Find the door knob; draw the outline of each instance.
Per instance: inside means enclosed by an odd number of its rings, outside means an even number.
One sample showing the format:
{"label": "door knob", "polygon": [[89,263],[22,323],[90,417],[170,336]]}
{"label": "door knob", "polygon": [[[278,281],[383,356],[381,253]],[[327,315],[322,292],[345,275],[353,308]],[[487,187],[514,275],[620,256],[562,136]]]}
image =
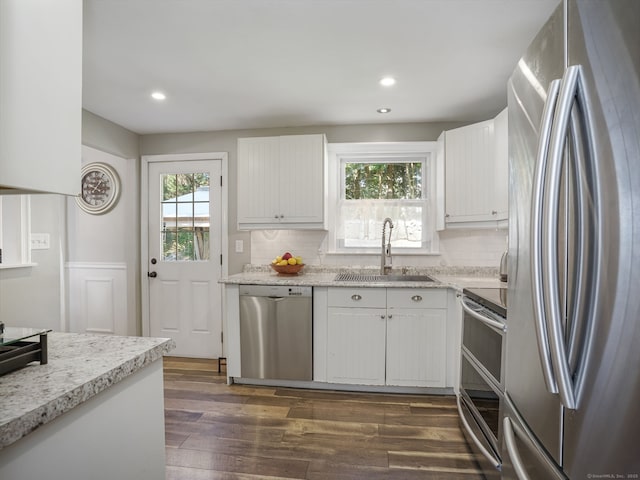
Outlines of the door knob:
{"label": "door knob", "polygon": [[157,277],[157,272],[153,271],[154,272],[148,272],[148,277],[155,278]]}

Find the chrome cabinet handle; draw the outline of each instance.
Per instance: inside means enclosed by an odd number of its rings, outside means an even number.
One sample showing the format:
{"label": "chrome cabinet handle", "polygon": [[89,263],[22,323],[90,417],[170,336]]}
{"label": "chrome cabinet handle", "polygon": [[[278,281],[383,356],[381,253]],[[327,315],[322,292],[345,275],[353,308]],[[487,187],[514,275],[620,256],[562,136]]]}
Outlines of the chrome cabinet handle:
{"label": "chrome cabinet handle", "polygon": [[418,295],[415,295],[411,297],[411,300],[415,301],[413,302],[418,302],[422,301],[422,296]]}
{"label": "chrome cabinet handle", "polygon": [[551,365],[551,356],[549,344],[549,338],[545,320],[542,266],[543,249],[542,234],[542,223],[545,212],[544,208],[545,176],[547,167],[549,143],[553,124],[553,117],[561,83],[559,79],[551,82],[543,110],[533,183],[531,216],[530,217],[531,242],[530,246],[531,252],[531,276],[535,326],[539,355],[541,359],[543,376],[547,390],[551,393],[557,393],[558,389]]}
{"label": "chrome cabinet handle", "polygon": [[496,216],[498,212],[496,210],[492,210],[491,213],[491,214],[495,216],[495,214]]}
{"label": "chrome cabinet handle", "polygon": [[393,315],[388,315],[387,317],[388,319],[392,319],[393,317]]}
{"label": "chrome cabinet handle", "polygon": [[351,299],[355,301],[358,301],[362,299],[361,295],[357,294],[355,294],[351,296]]}
{"label": "chrome cabinet handle", "polygon": [[381,319],[385,319],[385,315],[380,315],[380,317]]}
{"label": "chrome cabinet handle", "polygon": [[515,442],[515,437],[512,424],[508,416],[505,416],[503,420],[503,430],[505,443],[508,451],[508,454],[514,469],[519,480],[530,480],[530,478],[526,472]]}
{"label": "chrome cabinet handle", "polygon": [[464,297],[460,297],[460,303],[464,311],[471,316],[484,323],[490,326],[503,332],[507,331],[506,330],[506,325],[493,319],[486,317],[475,311],[468,305],[466,303]]}

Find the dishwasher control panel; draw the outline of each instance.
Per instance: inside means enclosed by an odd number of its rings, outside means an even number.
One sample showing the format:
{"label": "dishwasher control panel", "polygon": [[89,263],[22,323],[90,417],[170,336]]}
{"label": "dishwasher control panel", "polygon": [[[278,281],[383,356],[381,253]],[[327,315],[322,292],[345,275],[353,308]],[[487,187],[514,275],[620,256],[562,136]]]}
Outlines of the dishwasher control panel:
{"label": "dishwasher control panel", "polygon": [[239,292],[240,296],[287,297],[312,297],[312,287],[308,286],[262,285],[240,285]]}

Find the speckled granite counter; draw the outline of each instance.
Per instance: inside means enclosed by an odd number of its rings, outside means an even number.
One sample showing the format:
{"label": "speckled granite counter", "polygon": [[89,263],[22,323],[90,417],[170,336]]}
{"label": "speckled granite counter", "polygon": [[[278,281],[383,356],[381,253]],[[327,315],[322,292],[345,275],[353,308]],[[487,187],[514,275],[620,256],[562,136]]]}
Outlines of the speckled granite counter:
{"label": "speckled granite counter", "polygon": [[45,365],[32,364],[24,368],[0,377],[0,449],[5,448],[40,427],[159,359],[175,347],[174,341],[170,339],[79,334],[53,332],[49,334],[49,362]]}
{"label": "speckled granite counter", "polygon": [[344,272],[375,274],[378,270],[357,267],[347,268],[310,266],[297,275],[280,275],[276,273],[267,266],[247,266],[243,272],[221,279],[220,282],[225,284],[286,285],[326,287],[368,287],[423,288],[453,288],[459,290],[466,288],[495,288],[506,287],[506,283],[500,282],[496,269],[488,268],[465,268],[411,269],[406,273],[417,274],[426,274],[434,278],[435,282],[398,281],[388,282],[344,282],[335,280],[336,274]]}

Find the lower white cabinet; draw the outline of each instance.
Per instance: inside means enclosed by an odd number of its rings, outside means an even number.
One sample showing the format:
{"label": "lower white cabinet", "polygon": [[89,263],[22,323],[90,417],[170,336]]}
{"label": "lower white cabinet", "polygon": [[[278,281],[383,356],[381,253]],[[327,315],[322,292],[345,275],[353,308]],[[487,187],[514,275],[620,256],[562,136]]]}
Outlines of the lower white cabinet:
{"label": "lower white cabinet", "polygon": [[386,314],[386,309],[380,308],[348,308],[330,307],[328,313],[327,380],[332,383],[341,383],[375,385],[385,385]]}
{"label": "lower white cabinet", "polygon": [[446,324],[447,316],[446,309],[398,309],[387,315],[386,356],[386,385],[433,387],[445,387],[446,369]]}
{"label": "lower white cabinet", "polygon": [[326,380],[331,383],[428,387],[446,387],[447,353],[447,291],[443,289],[383,288],[352,289],[348,288],[328,288],[328,300],[326,347]]}

